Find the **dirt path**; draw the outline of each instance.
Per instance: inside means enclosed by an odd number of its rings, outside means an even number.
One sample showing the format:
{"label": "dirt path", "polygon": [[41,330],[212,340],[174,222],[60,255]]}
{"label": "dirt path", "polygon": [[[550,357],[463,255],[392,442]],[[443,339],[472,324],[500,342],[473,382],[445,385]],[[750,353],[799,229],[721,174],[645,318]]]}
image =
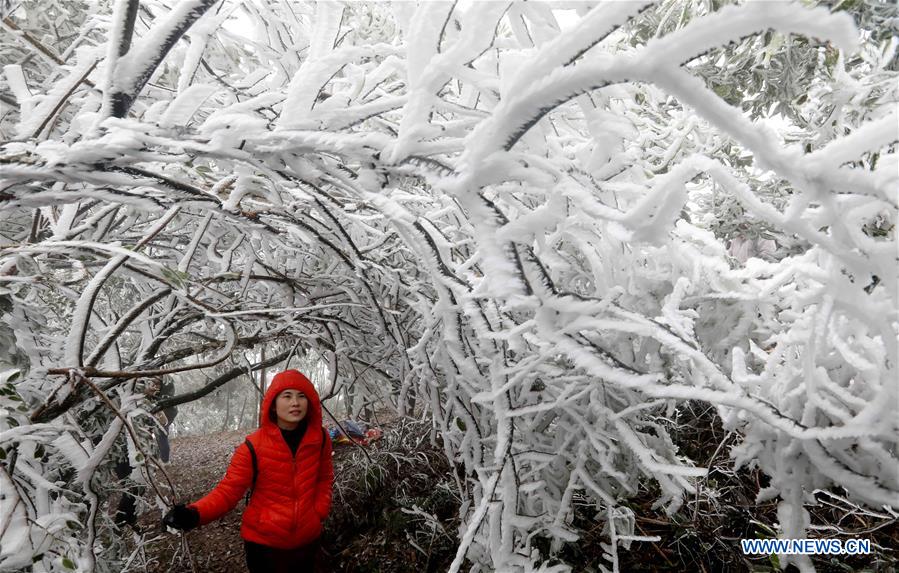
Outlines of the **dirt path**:
{"label": "dirt path", "polygon": [[[332,509],[324,528],[316,573],[434,573],[444,569],[454,554],[455,538],[442,530],[455,531],[456,501],[442,488],[437,487],[447,470],[442,451],[427,442],[431,424],[415,421],[399,421],[384,425],[384,438],[363,451],[355,447],[337,447],[334,454],[335,480]],[[196,571],[203,573],[240,573],[245,571],[243,543],[239,536],[240,520],[245,505],[242,499],[236,508],[220,520],[181,535],[167,532],[160,525],[162,511],[157,509],[146,512],[139,519],[140,534],[134,534],[130,546],[143,548],[134,554],[125,572],[167,573],[191,571],[185,544],[193,559]],[[166,468],[178,492],[178,501],[184,503],[196,500],[210,491],[223,476],[234,450],[248,433],[242,430],[172,440],[171,461]],[[409,504],[439,514],[444,521],[439,534],[402,511]],[[409,539],[418,539],[418,550],[410,544]],[[367,463],[370,455],[375,464]]]}
{"label": "dirt path", "polygon": [[[223,476],[234,449],[246,437],[246,432],[242,430],[201,436],[172,439],[171,462],[166,468],[176,487],[181,502],[193,501],[206,494]],[[188,532],[184,535],[198,571],[211,573],[224,572],[231,573],[245,570],[243,544],[239,536],[240,518],[245,504],[242,500],[236,509],[221,519],[200,529]],[[180,535],[168,533],[160,525],[161,511],[155,510],[144,514],[139,521],[144,537],[145,556],[138,556],[133,564],[134,570],[145,570],[152,573],[190,571]]]}

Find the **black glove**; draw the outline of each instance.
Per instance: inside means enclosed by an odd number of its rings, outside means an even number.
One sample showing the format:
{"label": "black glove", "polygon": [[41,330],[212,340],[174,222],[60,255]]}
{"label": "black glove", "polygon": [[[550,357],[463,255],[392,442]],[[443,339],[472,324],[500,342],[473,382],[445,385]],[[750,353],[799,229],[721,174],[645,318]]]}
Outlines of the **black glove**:
{"label": "black glove", "polygon": [[182,530],[189,530],[195,528],[199,523],[200,516],[196,509],[187,507],[183,504],[176,504],[163,518],[162,522],[164,526]]}

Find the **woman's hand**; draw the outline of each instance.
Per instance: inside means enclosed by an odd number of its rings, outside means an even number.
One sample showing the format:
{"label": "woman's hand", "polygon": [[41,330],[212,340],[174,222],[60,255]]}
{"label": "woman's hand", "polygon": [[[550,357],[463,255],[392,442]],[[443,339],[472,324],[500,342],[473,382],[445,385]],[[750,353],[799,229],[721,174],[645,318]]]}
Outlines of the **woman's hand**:
{"label": "woman's hand", "polygon": [[170,527],[181,530],[189,530],[195,528],[199,523],[199,514],[196,509],[187,507],[183,504],[177,504],[164,516],[162,522],[164,526]]}

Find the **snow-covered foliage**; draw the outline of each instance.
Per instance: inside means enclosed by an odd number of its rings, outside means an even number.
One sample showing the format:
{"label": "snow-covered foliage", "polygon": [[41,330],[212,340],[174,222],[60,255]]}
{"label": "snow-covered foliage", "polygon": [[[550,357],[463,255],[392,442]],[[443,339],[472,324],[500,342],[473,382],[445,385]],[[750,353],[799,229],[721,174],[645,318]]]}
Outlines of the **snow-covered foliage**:
{"label": "snow-covered foliage", "polygon": [[[685,399],[711,403],[742,442],[731,452],[737,464],[757,464],[771,479],[759,498],[779,498],[780,535],[804,537],[813,490],[837,487],[859,505],[899,507],[897,327],[897,12],[875,0],[828,4],[712,1],[385,3],[117,0],[81,3],[40,0],[4,4],[0,128],[0,303],[4,311],[0,353],[2,569],[117,570],[120,557],[107,514],[111,466],[124,443],[137,481],[150,481],[160,506],[172,494],[150,478],[153,409],[142,394],[149,380],[195,370],[210,377],[207,389],[307,350],[327,358],[332,376],[323,393],[344,395],[357,411],[379,403],[431,416],[457,476],[463,526],[452,571],[570,571],[551,554],[579,535],[570,525],[574,498],[591,500],[608,535],[608,570],[617,570],[617,554],[636,541],[633,512],[620,503],[649,480],[659,488],[658,506],[675,513],[706,470],[679,454],[662,422]],[[267,347],[267,360],[250,364],[244,350]],[[808,557],[788,559],[808,571]]]}

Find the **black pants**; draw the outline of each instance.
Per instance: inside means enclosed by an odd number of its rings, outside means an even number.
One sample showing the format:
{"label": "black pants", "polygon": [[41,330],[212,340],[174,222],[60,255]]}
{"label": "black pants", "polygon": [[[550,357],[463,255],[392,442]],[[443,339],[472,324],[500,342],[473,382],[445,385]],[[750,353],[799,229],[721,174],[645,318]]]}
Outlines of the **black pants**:
{"label": "black pants", "polygon": [[316,540],[309,544],[292,549],[278,549],[247,541],[244,541],[247,566],[250,573],[314,573],[315,559],[320,541]]}
{"label": "black pants", "polygon": [[166,463],[168,463],[170,459],[170,444],[168,434],[168,426],[164,430],[158,429],[155,431],[160,460]]}
{"label": "black pants", "polygon": [[[137,499],[142,493],[140,486],[131,484],[123,491],[117,507],[114,519],[117,524],[126,524],[135,525],[137,521]],[[115,475],[120,481],[131,474],[132,468],[127,457],[117,461],[114,471]]]}

